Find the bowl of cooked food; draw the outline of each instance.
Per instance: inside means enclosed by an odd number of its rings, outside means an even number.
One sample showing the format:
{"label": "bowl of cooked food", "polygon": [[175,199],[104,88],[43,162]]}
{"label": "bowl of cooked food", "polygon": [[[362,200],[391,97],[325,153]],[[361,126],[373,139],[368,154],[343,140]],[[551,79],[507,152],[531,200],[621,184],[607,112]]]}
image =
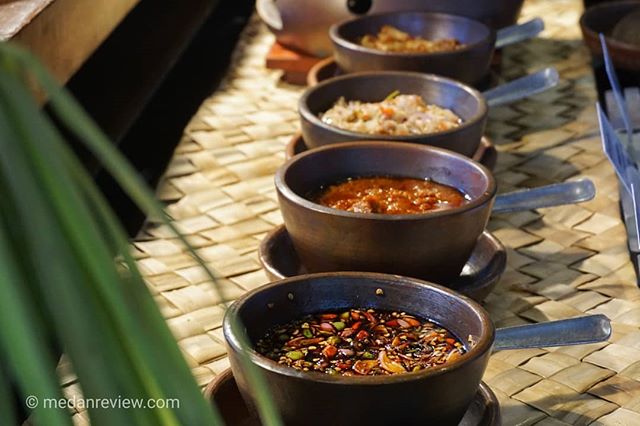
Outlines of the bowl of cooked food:
{"label": "bowl of cooked food", "polygon": [[490,171],[472,160],[453,152],[422,145],[378,141],[338,144],[315,149],[298,155],[286,163],[276,172],[275,183],[284,223],[300,261],[309,272],[336,271],[368,271],[392,273],[428,279],[440,283],[454,282],[469,258],[488,221],[497,187]]}
{"label": "bowl of cooked food", "polygon": [[483,133],[488,111],[487,103],[479,92],[468,86],[447,78],[427,74],[404,72],[372,72],[345,75],[328,80],[308,89],[300,98],[299,105],[302,132],[305,142],[309,148],[340,142],[375,138],[388,140],[423,143],[452,150],[470,157],[477,149]]}
{"label": "bowl of cooked food", "polygon": [[601,315],[495,330],[487,312],[477,303],[446,288],[420,280],[392,275],[367,273],[328,273],[300,276],[268,284],[244,295],[227,310],[223,323],[223,331],[235,380],[246,402],[255,411],[256,390],[251,384],[244,361],[248,360],[263,376],[263,381],[285,425],[425,425],[457,425],[478,393],[482,377],[492,350],[555,346],[588,343],[606,340],[611,332],[609,321]]}
{"label": "bowl of cooked food", "polygon": [[489,106],[495,106],[521,99],[554,86],[559,81],[556,69],[548,68],[481,93],[469,86],[454,80],[436,75],[402,71],[388,71],[355,73],[332,78],[307,89],[300,98],[298,108],[301,119],[301,129],[305,143],[310,148],[348,141],[379,139],[402,142],[420,143],[447,149],[472,157],[477,150],[482,138]]}
{"label": "bowl of cooked food", "polygon": [[[240,339],[230,323],[231,316],[241,321],[253,346],[247,354],[264,375],[271,395],[285,424],[324,425],[328,424],[409,425],[425,424],[454,425],[461,419],[477,392],[490,353],[494,335],[494,327],[487,314],[478,304],[445,288],[408,278],[379,274],[341,273],[301,276],[266,285],[244,296],[231,306],[225,315],[224,332],[233,372],[241,392],[249,402],[255,397],[239,363]],[[317,356],[309,354],[317,350]]]}
{"label": "bowl of cooked food", "polygon": [[516,22],[524,0],[431,0],[427,2],[423,0],[337,0],[320,1],[313,0],[257,0],[256,7],[258,14],[276,36],[279,43],[293,49],[319,57],[331,55],[331,42],[328,36],[328,31],[331,25],[354,17],[387,12],[410,11],[435,12],[466,16],[480,21],[496,29],[512,25]]}
{"label": "bowl of cooked food", "polygon": [[486,24],[466,17],[440,13],[429,13],[413,11],[368,15],[333,25],[329,32],[334,48],[335,59],[340,69],[346,72],[397,70],[425,72],[452,78],[475,86],[487,76],[493,53],[495,48],[518,42],[536,36],[545,26],[539,18],[524,24],[506,28],[498,33]]}

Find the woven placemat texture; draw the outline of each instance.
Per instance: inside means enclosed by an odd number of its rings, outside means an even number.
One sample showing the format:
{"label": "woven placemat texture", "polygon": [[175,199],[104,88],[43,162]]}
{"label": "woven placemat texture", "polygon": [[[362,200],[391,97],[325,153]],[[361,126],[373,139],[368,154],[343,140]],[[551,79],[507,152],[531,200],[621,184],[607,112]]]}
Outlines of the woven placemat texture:
{"label": "woven placemat texture", "polygon": [[[508,248],[508,270],[495,290],[484,303],[498,327],[598,313],[611,317],[614,333],[609,343],[553,349],[506,351],[493,354],[484,379],[499,397],[505,425],[640,425],[640,294],[626,248],[624,227],[619,215],[617,181],[600,148],[594,107],[595,93],[588,53],[582,44],[577,23],[582,9],[580,0],[527,0],[521,19],[542,16],[547,28],[540,38],[504,50],[501,78],[508,80],[553,64],[563,78],[558,88],[528,100],[492,110],[487,131],[500,150],[496,173],[501,192],[587,176],[597,184],[597,199],[585,204],[492,217],[490,229]],[[205,101],[189,125],[157,191],[175,222],[219,275],[226,298],[232,299],[269,281],[257,260],[257,247],[263,236],[281,222],[272,176],[284,159],[285,144],[298,128],[296,104],[302,89],[279,82],[280,72],[264,68],[264,58],[274,39],[255,17],[237,46],[231,70],[220,88]],[[223,313],[222,301],[205,276],[167,229],[150,222],[132,245],[140,267],[200,386],[228,367],[221,329]],[[64,362],[60,370],[69,395],[80,392]],[[74,417],[81,423],[87,420],[83,412]]]}

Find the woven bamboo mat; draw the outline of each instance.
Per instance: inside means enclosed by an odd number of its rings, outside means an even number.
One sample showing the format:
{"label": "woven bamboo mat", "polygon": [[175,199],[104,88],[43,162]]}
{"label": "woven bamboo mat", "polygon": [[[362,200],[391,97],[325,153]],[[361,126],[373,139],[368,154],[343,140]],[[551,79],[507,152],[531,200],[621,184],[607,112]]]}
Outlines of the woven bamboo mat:
{"label": "woven bamboo mat", "polygon": [[[501,192],[584,176],[594,179],[598,190],[597,199],[585,204],[494,217],[489,226],[508,248],[508,269],[499,285],[485,303],[498,327],[602,312],[612,318],[614,333],[610,343],[554,349],[506,351],[493,355],[484,379],[500,398],[505,425],[636,425],[640,423],[640,299],[625,243],[625,229],[619,217],[616,179],[600,148],[594,107],[595,92],[586,49],[582,46],[577,22],[582,8],[580,0],[528,0],[522,18],[542,16],[548,26],[541,38],[505,50],[502,77],[507,80],[552,64],[561,72],[562,81],[557,89],[513,105],[491,110],[488,132],[500,149],[496,175]],[[187,128],[157,192],[178,225],[218,274],[226,297],[232,299],[269,281],[258,263],[256,248],[265,234],[281,221],[273,183],[273,173],[284,160],[284,145],[298,128],[296,104],[302,89],[279,82],[279,72],[265,69],[263,60],[274,39],[254,17],[236,49],[232,68],[222,86],[204,103]],[[150,223],[132,245],[150,288],[200,385],[204,385],[228,366],[220,327],[224,310],[210,283],[167,229]],[[61,371],[69,396],[79,391],[64,363]],[[84,412],[74,416],[79,423],[86,421]]]}

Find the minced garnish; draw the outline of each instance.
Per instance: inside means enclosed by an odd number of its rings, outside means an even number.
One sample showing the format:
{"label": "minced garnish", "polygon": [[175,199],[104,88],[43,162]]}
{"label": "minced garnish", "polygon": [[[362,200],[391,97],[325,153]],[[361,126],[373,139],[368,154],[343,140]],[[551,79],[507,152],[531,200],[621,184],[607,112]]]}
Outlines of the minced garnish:
{"label": "minced garnish", "polygon": [[462,342],[446,329],[431,322],[403,312],[384,311],[371,309],[351,309],[338,312],[328,312],[307,316],[272,329],[256,344],[259,353],[281,364],[300,370],[347,376],[386,375],[419,371],[444,364],[459,358],[466,351]]}

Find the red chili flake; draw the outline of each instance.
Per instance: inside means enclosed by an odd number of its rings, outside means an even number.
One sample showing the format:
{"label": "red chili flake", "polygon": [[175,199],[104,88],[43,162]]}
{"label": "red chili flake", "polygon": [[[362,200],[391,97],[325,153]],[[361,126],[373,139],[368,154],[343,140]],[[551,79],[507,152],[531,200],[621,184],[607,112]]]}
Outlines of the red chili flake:
{"label": "red chili flake", "polygon": [[339,316],[336,314],[330,313],[328,314],[323,314],[319,315],[320,318],[324,320],[331,320],[336,318]]}
{"label": "red chili flake", "polygon": [[322,351],[322,353],[326,358],[330,359],[335,357],[338,351],[338,350],[335,346],[329,345],[327,345]]}
{"label": "red chili flake", "polygon": [[351,328],[346,328],[340,333],[340,337],[345,338],[351,337],[356,331]]}
{"label": "red chili flake", "polygon": [[368,322],[376,324],[377,322],[374,316],[370,313],[366,311],[364,311],[363,314],[366,318]]}
{"label": "red chili flake", "polygon": [[353,330],[357,330],[361,327],[362,323],[363,322],[359,321],[351,325],[351,327]]}
{"label": "red chili flake", "polygon": [[366,339],[369,335],[369,333],[365,330],[360,330],[356,335],[356,339],[358,340],[362,340]]}
{"label": "red chili flake", "polygon": [[304,340],[306,338],[302,336],[289,340],[290,341],[286,342],[286,346],[295,347],[297,347],[300,341]]}
{"label": "red chili flake", "polygon": [[386,321],[385,323],[387,326],[394,327],[398,327],[399,325],[397,320],[395,319],[391,319],[393,320]]}

